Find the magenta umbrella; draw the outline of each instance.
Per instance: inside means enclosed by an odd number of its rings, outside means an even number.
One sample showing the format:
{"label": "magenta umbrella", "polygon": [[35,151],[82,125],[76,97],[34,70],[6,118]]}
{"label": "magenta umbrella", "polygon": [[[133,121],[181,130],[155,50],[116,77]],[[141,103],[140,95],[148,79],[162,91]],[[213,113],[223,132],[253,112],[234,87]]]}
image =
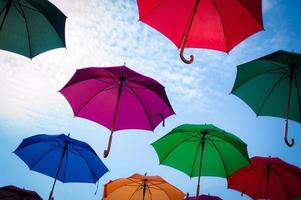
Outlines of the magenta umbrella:
{"label": "magenta umbrella", "polygon": [[119,130],[130,129],[154,130],[163,120],[164,127],[164,119],[168,117],[174,113],[166,94],[164,87],[158,82],[153,79],[138,73],[124,66],[118,66],[114,67],[94,67],[78,69],[71,79],[60,91],[69,102],[73,110],[75,116],[88,119],[100,124],[111,130],[108,146],[104,153],[104,157],[108,156],[111,147],[112,137],[114,132]]}
{"label": "magenta umbrella", "polygon": [[187,194],[185,199],[183,200],[222,200],[222,199],[216,196],[206,195],[200,195],[198,199],[195,197],[189,197],[189,194]]}

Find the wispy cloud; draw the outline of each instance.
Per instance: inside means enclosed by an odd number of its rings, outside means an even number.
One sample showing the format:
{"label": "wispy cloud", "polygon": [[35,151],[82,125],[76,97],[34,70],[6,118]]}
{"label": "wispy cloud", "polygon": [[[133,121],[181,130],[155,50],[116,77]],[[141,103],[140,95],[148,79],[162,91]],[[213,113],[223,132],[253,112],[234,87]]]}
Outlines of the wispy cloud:
{"label": "wispy cloud", "polygon": [[[283,37],[284,31],[278,32],[268,40],[264,41],[260,38],[270,37],[270,32],[264,32],[252,37],[232,50],[229,55],[214,51],[195,49],[189,49],[185,52],[195,54],[196,62],[191,65],[185,65],[180,61],[176,47],[164,36],[138,20],[137,7],[135,1],[65,1],[53,0],[52,2],[68,16],[66,26],[66,35],[67,49],[59,49],[47,52],[35,58],[31,61],[21,56],[3,51],[0,52],[1,71],[0,90],[3,95],[0,106],[1,115],[19,119],[31,121],[35,123],[48,116],[64,115],[68,118],[70,114],[70,107],[57,91],[68,81],[77,68],[93,66],[109,66],[120,65],[125,62],[131,68],[156,79],[164,85],[172,102],[177,109],[188,103],[193,107],[205,110],[210,107],[215,106],[221,103],[230,90],[229,79],[234,79],[235,73],[235,67],[238,63],[254,58],[250,55],[260,55],[260,50],[270,46],[283,46]],[[265,13],[273,7],[273,0],[264,0]]]}

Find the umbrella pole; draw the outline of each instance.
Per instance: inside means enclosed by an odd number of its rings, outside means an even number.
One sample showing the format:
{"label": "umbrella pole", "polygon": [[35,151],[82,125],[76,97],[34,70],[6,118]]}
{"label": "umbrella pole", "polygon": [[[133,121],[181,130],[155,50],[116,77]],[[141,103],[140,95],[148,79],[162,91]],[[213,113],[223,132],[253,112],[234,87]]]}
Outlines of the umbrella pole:
{"label": "umbrella pole", "polygon": [[295,65],[289,65],[290,69],[290,76],[289,91],[288,98],[287,109],[285,122],[284,139],[287,146],[291,147],[293,146],[295,142],[294,139],[291,139],[290,143],[288,140],[288,120],[290,109],[291,97],[292,87],[293,77],[295,72],[294,71]]}
{"label": "umbrella pole", "polygon": [[[2,30],[4,23],[6,19],[8,13],[12,5],[13,0],[9,0],[6,5],[5,8],[5,13],[0,26],[0,32]],[[1,12],[1,16],[3,11],[3,9]]]}
{"label": "umbrella pole", "polygon": [[112,124],[111,133],[109,139],[108,145],[106,150],[104,150],[103,155],[105,159],[109,154],[111,147],[113,135],[115,127],[116,120],[119,107],[120,98],[121,94],[124,81],[126,80],[124,76],[122,75],[119,79],[120,83],[119,84],[118,90],[117,101],[115,107],[113,119]]}
{"label": "umbrella pole", "polygon": [[147,187],[147,182],[146,184],[147,180],[145,178],[143,186],[143,200],[145,200],[145,195]]}
{"label": "umbrella pole", "polygon": [[205,145],[205,137],[207,133],[208,132],[202,132],[202,136],[201,140],[202,150],[201,154],[200,163],[198,177],[198,181],[196,195],[196,200],[200,199],[199,198],[200,190],[200,182],[201,170],[202,166],[203,156]]}
{"label": "umbrella pole", "polygon": [[[265,199],[267,199],[268,195],[269,182],[270,176],[270,164],[268,161],[267,168],[267,178],[266,176],[267,180],[267,181],[265,193]],[[269,158],[271,158],[270,155]]]}
{"label": "umbrella pole", "polygon": [[53,197],[52,197],[54,189],[56,184],[57,178],[59,174],[59,173],[62,163],[64,157],[67,149],[68,144],[69,143],[65,142],[64,147],[61,158],[56,174],[54,182],[49,196],[48,200],[53,200]]}
{"label": "umbrella pole", "polygon": [[195,17],[198,6],[200,2],[200,0],[196,0],[193,9],[192,14],[189,19],[188,24],[184,33],[183,37],[181,41],[181,45],[179,54],[182,61],[187,64],[191,64],[194,60],[194,56],[192,55],[190,55],[190,59],[188,61],[184,56],[184,49],[186,45],[187,39],[187,37],[191,28],[193,21]]}

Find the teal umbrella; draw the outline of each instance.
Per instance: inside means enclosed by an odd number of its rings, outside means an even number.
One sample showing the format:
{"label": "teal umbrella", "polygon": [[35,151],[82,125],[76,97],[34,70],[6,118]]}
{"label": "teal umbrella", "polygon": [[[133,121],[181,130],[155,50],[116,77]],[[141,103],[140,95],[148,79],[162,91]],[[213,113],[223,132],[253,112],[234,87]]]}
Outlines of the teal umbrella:
{"label": "teal umbrella", "polygon": [[301,121],[301,54],[288,52],[281,50],[241,65],[237,66],[237,76],[231,93],[237,96],[248,104],[255,113],[259,116],[272,116],[285,118],[284,138],[286,143],[290,147],[294,145],[294,138],[289,142],[287,137],[288,131],[288,119],[293,120],[300,123]]}
{"label": "teal umbrella", "polygon": [[20,54],[29,58],[32,58],[46,51],[56,48],[65,47],[65,26],[66,16],[57,8],[47,0],[0,0],[0,49],[9,51]]}

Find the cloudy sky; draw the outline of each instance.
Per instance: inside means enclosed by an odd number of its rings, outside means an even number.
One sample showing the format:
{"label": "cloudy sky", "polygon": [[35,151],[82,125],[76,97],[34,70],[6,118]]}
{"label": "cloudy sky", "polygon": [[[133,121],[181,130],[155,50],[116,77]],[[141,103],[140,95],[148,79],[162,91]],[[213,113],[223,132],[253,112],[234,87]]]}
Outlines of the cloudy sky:
{"label": "cloudy sky", "polygon": [[[264,156],[278,156],[284,160],[301,167],[301,160],[299,154],[301,147],[301,125],[290,121],[290,137],[295,137],[296,145],[292,148],[287,148],[283,141],[283,120],[271,117],[257,117],[248,106],[234,95],[229,95],[236,76],[236,66],[240,64],[280,49],[297,52],[301,52],[300,22],[301,16],[299,9],[301,5],[300,0],[263,0],[264,20],[265,31],[256,34],[234,48],[229,55],[220,52],[201,49],[189,49],[185,52],[194,54],[196,61],[191,65],[185,65],[180,61],[176,47],[170,41],[150,27],[138,21],[137,7],[135,0],[91,0],[87,1],[77,0],[69,1],[51,0],[68,17],[66,23],[66,38],[67,48],[56,49],[39,55],[32,60],[16,54],[0,50],[0,158],[0,186],[11,184],[34,190],[46,198],[50,191],[53,179],[30,170],[13,152],[23,138],[42,133],[48,134],[71,133],[71,136],[89,143],[101,157],[110,132],[100,125],[87,120],[73,117],[73,113],[68,103],[58,91],[70,78],[76,69],[93,66],[114,66],[126,64],[130,68],[158,80],[165,86],[168,96],[176,114],[166,120],[166,127],[160,126],[153,132],[129,130],[116,133],[110,158],[102,159],[111,171],[101,178],[97,195],[93,195],[97,187],[92,184],[66,184],[58,183],[55,192],[56,199],[100,199],[103,185],[110,180],[122,177],[127,177],[134,173],[147,173],[151,175],[159,175],[185,192],[195,193],[196,179],[191,179],[181,172],[165,166],[161,166],[154,150],[149,144],[161,137],[173,128],[184,123],[211,123],[238,136],[247,143],[250,157],[257,155]],[[225,179],[209,177],[201,177],[201,191],[229,199],[248,199],[248,197],[241,197],[239,192],[228,190]]]}

